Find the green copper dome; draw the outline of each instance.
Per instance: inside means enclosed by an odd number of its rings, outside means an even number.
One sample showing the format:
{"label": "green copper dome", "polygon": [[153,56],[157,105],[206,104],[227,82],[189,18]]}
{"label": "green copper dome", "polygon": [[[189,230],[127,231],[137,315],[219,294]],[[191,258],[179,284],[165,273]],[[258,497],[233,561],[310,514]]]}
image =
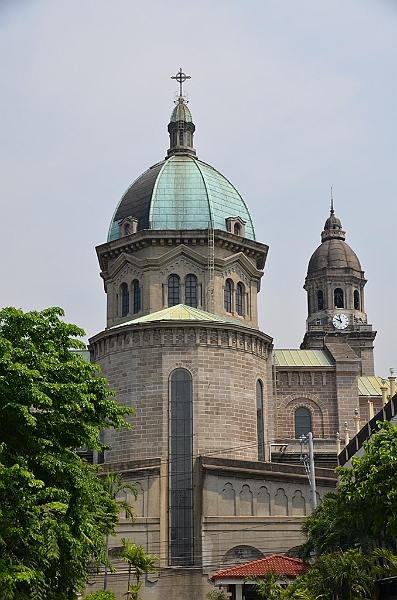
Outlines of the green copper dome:
{"label": "green copper dome", "polygon": [[256,239],[251,216],[241,195],[227,179],[211,166],[189,155],[177,154],[154,166],[141,175],[130,187],[123,196],[117,208],[109,230],[108,242],[119,238],[119,222],[127,217],[138,218],[138,230],[147,229],[207,229],[211,219],[215,229],[227,230],[226,218],[239,216],[245,223],[245,238]]}
{"label": "green copper dome", "polygon": [[170,136],[170,145],[167,158],[144,172],[127,190],[117,206],[109,229],[108,242],[128,234],[120,232],[120,225],[124,219],[134,220],[136,231],[149,229],[166,230],[180,230],[207,229],[211,221],[214,229],[228,231],[227,219],[233,219],[239,217],[244,224],[244,237],[255,240],[255,233],[251,217],[243,198],[232,184],[214,168],[198,159],[193,144],[193,136],[195,129],[190,112],[183,98],[179,97],[172,114],[168,129]]}
{"label": "green copper dome", "polygon": [[192,122],[192,117],[189,109],[185,103],[183,102],[178,102],[173,110],[173,111],[170,118],[170,122],[175,122],[179,121]]}

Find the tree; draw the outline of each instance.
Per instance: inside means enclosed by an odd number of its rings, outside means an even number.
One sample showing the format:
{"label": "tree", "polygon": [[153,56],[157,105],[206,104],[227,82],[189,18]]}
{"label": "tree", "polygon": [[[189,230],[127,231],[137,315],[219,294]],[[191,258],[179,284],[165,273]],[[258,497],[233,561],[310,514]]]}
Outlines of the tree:
{"label": "tree", "polygon": [[100,429],[130,427],[123,416],[133,413],[132,409],[118,406],[104,378],[97,376],[98,367],[87,362],[74,350],[85,348],[79,338],[85,334],[82,329],[62,321],[63,311],[57,308],[25,313],[14,308],[0,310],[0,597],[4,600],[72,600],[84,586],[87,562],[91,558],[100,563],[105,560],[104,535],[113,530],[118,520],[118,505],[103,486],[95,468],[78,456],[74,450],[85,446],[100,451],[106,448],[100,441]]}
{"label": "tree", "polygon": [[373,546],[383,543],[393,550],[396,550],[397,538],[397,427],[386,421],[379,424],[379,431],[373,435],[369,441],[364,443],[365,454],[361,457],[352,457],[352,468],[341,467],[337,469],[340,479],[340,483],[336,492],[326,494],[322,503],[303,521],[302,530],[307,539],[300,549],[301,558],[307,558],[313,550],[319,554],[326,552],[344,551],[350,548],[358,547],[367,554]]}
{"label": "tree", "polygon": [[351,549],[344,552],[339,551],[334,553],[321,555],[307,574],[302,579],[306,590],[314,597],[321,597],[325,600],[350,600],[371,598],[375,582],[373,568],[373,561],[372,557],[360,552],[356,549]]}
{"label": "tree", "polygon": [[304,560],[308,560],[313,553],[317,554],[328,553],[347,550],[358,546],[367,552],[370,548],[374,537],[371,529],[372,519],[370,514],[362,512],[354,500],[346,501],[345,497],[337,491],[325,494],[323,500],[309,516],[305,518],[301,528],[306,538],[306,542],[299,548],[299,555]]}
{"label": "tree", "polygon": [[275,570],[270,570],[262,577],[258,577],[254,576],[247,578],[252,582],[256,589],[256,593],[261,600],[279,600],[282,596],[283,592],[283,588],[280,582],[281,577],[277,573]]}
{"label": "tree", "polygon": [[[127,501],[117,499],[118,494],[128,488],[133,494],[136,501],[137,497],[137,490],[133,485],[124,483],[122,473],[117,473],[108,471],[106,474],[103,484],[106,491],[112,499],[116,501],[119,511],[120,512],[124,512],[126,516],[130,517],[133,523],[135,519],[135,514],[134,507]],[[104,590],[107,590],[107,584],[108,562],[105,562],[104,577]],[[105,547],[106,559],[108,556],[109,534],[110,532],[106,531],[105,540]]]}
{"label": "tree", "polygon": [[[149,554],[144,551],[142,546],[137,545],[124,538],[122,538],[123,549],[119,556],[124,562],[128,563],[128,570],[127,597],[133,600],[137,600],[142,582],[140,580],[143,573],[148,572],[152,573],[156,572],[155,562],[159,559],[155,554]],[[132,586],[131,582],[132,570],[134,570],[134,575],[136,580],[136,584]]]}
{"label": "tree", "polygon": [[382,535],[383,532],[397,543],[397,426],[387,421],[382,423],[378,422],[379,428],[378,432],[373,434],[370,440],[364,443],[365,454],[361,457],[352,457],[352,468],[339,468],[340,485],[338,491],[348,502],[353,501],[358,505],[367,517],[371,519],[372,532],[376,535]]}
{"label": "tree", "polygon": [[85,596],[84,595],[84,600],[116,600],[116,596],[115,596],[114,592],[113,592],[109,590],[101,590],[103,591],[92,592]]}

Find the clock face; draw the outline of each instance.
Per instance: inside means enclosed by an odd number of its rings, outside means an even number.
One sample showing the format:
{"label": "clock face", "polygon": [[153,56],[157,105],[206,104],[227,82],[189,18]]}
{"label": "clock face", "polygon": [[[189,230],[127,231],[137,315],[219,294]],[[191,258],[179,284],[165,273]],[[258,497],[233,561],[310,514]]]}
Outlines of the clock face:
{"label": "clock face", "polygon": [[334,315],[332,321],[333,324],[336,329],[344,329],[348,326],[349,322],[349,320],[348,316],[342,313]]}

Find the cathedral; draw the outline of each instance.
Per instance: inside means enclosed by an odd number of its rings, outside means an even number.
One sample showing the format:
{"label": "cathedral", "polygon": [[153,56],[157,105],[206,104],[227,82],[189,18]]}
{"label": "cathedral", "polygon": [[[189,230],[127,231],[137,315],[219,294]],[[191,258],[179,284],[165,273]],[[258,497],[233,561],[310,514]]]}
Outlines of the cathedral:
{"label": "cathedral", "polygon": [[[302,518],[310,512],[310,488],[302,457],[302,435],[313,432],[317,499],[336,486],[335,468],[340,447],[368,415],[368,409],[380,408],[388,391],[388,383],[374,376],[373,345],[376,333],[368,322],[364,302],[365,277],[358,258],[345,241],[345,232],[332,207],[325,223],[319,246],[310,258],[304,288],[307,294],[308,313],[305,334],[300,349],[275,349],[272,337],[258,328],[257,300],[269,247],[258,240],[248,207],[232,183],[217,170],[197,157],[194,145],[195,126],[181,86],[187,77],[180,70],[176,77],[181,87],[168,125],[169,147],[165,159],[153,165],[131,184],[116,207],[106,242],[96,248],[107,299],[107,327],[90,340],[91,361],[98,364],[121,405],[134,407],[133,430],[106,431],[102,440],[112,448],[94,457],[105,469],[123,473],[125,482],[135,484],[138,494],[135,525],[122,516],[117,537],[111,539],[110,555],[117,571],[108,575],[108,586],[121,599],[126,591],[126,568],[115,556],[121,537],[128,538],[159,557],[157,573],[146,575],[140,592],[143,600],[166,598],[202,600],[213,587],[209,577],[217,570],[276,553],[293,554],[302,540],[300,529]],[[104,587],[100,573],[92,589]]]}

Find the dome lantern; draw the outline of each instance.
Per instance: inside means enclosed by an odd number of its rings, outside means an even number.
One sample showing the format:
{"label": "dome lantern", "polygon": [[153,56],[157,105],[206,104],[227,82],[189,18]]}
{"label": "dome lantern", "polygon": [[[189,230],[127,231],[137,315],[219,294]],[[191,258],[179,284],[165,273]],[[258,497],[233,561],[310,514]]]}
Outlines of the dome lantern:
{"label": "dome lantern", "polygon": [[171,115],[168,130],[170,138],[170,146],[167,152],[167,158],[176,154],[186,154],[195,156],[196,152],[193,146],[193,137],[195,128],[190,111],[187,105],[187,99],[183,92],[182,86],[184,81],[191,78],[184,74],[181,67],[179,73],[171,78],[177,80],[180,86],[179,95],[175,102],[175,107]]}

